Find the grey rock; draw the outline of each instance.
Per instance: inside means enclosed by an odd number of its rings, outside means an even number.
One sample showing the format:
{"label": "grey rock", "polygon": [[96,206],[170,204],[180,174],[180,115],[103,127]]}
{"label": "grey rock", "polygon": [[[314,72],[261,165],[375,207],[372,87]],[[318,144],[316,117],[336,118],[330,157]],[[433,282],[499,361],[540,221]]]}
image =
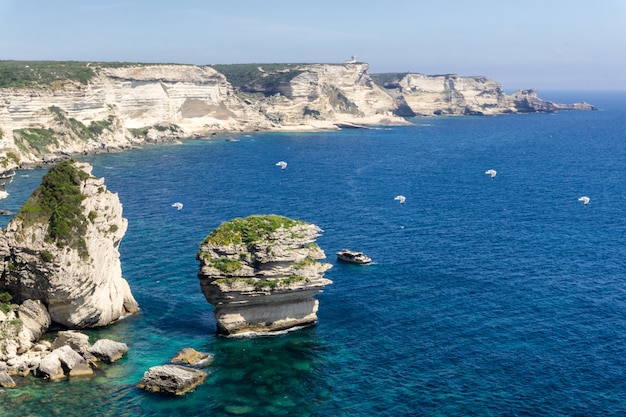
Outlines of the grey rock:
{"label": "grey rock", "polygon": [[35,342],[46,332],[51,323],[51,319],[47,310],[39,300],[35,301],[29,299],[26,300],[19,306],[17,314],[22,321],[23,325],[29,330],[32,336],[31,341]]}
{"label": "grey rock", "polygon": [[59,331],[55,340],[52,345],[52,349],[56,349],[64,346],[68,346],[77,352],[82,353],[86,351],[89,347],[89,336],[83,333],[76,331],[69,330],[71,331]]}
{"label": "grey rock", "polygon": [[52,353],[56,353],[63,367],[65,372],[72,376],[89,376],[93,375],[93,371],[86,360],[69,346],[66,345],[54,350]]}
{"label": "grey rock", "polygon": [[61,361],[58,354],[54,350],[53,352],[44,357],[41,361],[38,368],[38,373],[42,376],[47,379],[54,380],[65,378],[65,375]]}
{"label": "grey rock", "polygon": [[146,372],[137,386],[140,388],[149,391],[178,395],[182,395],[192,390],[197,386],[206,380],[207,374],[202,371],[178,365],[163,365],[152,367]]}
{"label": "grey rock", "polygon": [[38,368],[38,374],[50,380],[62,379],[68,376],[78,376],[93,375],[93,371],[86,360],[77,352],[68,346],[63,346],[54,350],[43,358],[40,362]]}
{"label": "grey rock", "polygon": [[9,376],[7,372],[3,371],[0,371],[0,387],[6,388],[15,387],[16,385],[15,381]]}
{"label": "grey rock", "polygon": [[106,339],[100,339],[87,349],[87,352],[91,354],[101,361],[110,363],[115,362],[124,356],[128,351],[128,347],[125,343],[117,342],[112,340]]}

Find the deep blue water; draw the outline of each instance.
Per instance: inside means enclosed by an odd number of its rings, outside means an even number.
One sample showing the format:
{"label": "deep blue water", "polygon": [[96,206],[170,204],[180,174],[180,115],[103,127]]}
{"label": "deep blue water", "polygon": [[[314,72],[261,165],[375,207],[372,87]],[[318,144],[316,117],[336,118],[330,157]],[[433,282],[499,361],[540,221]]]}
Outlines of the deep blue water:
{"label": "deep blue water", "polygon": [[[415,126],[300,134],[255,133],[228,136],[239,141],[198,140],[83,158],[120,198],[130,225],[120,247],[124,275],[141,307],[140,313],[105,329],[89,331],[93,338],[108,337],[128,343],[131,352],[117,364],[104,367],[96,378],[51,383],[34,379],[18,379],[19,387],[0,393],[0,415],[83,416],[220,416],[224,415],[355,416],[621,416],[626,414],[626,156],[626,93],[547,93],[540,96],[560,102],[588,101],[600,107],[601,111],[506,116],[413,119]],[[222,222],[235,217],[273,213],[313,222],[325,230],[318,242],[334,266],[325,275],[335,282],[321,293],[318,325],[282,336],[250,339],[227,339],[216,336],[212,309],[200,292],[195,254],[203,238]],[[169,398],[141,391],[134,386],[149,367],[167,362],[177,351],[188,346],[216,355],[206,383],[182,398]],[[19,172],[0,208],[16,211],[37,185],[44,171]],[[366,252],[376,262],[367,266],[338,264],[333,253],[345,247]],[[281,159],[290,164],[284,172],[273,164]],[[483,173],[491,167],[499,172],[493,180]],[[392,198],[400,193],[408,198],[403,206]],[[181,212],[170,206],[175,200],[185,203]],[[577,199],[584,194],[592,199],[586,207]]]}

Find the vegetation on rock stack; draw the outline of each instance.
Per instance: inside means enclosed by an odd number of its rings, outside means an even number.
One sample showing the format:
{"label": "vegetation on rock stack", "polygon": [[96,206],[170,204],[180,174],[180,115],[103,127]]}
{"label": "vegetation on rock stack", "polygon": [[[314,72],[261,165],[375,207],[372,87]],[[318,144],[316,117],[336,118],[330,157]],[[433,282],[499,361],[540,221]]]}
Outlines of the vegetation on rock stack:
{"label": "vegetation on rock stack", "polygon": [[17,215],[23,222],[24,227],[40,222],[48,224],[48,239],[62,248],[66,246],[77,249],[82,259],[88,257],[87,247],[84,238],[87,228],[87,218],[82,212],[81,203],[86,197],[80,192],[80,185],[89,177],[87,173],[77,168],[73,160],[64,161],[53,167],[49,171],[42,179],[41,185],[34,191],[30,197],[22,206]]}
{"label": "vegetation on rock stack", "polygon": [[241,244],[251,245],[262,239],[266,238],[281,227],[288,228],[298,224],[304,224],[304,222],[277,215],[254,215],[244,218],[236,218],[222,224],[207,236],[203,242],[218,245]]}

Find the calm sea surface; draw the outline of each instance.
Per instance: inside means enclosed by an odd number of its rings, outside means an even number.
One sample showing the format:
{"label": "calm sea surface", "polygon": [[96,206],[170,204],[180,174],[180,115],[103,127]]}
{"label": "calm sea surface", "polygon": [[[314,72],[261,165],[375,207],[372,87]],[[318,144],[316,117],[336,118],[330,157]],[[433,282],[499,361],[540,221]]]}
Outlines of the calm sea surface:
{"label": "calm sea surface", "polygon": [[[626,93],[548,93],[541,96],[559,102],[589,101],[601,111],[507,116],[414,119],[415,126],[300,134],[254,133],[85,157],[110,190],[119,194],[129,226],[120,248],[123,270],[142,312],[105,329],[89,331],[92,341],[103,336],[128,343],[131,351],[119,363],[102,368],[96,377],[52,383],[36,379],[17,379],[19,387],[0,391],[0,416],[373,416],[626,416]],[[212,309],[200,292],[195,255],[204,236],[230,218],[273,213],[313,222],[325,230],[318,242],[334,266],[325,275],[335,282],[321,293],[318,325],[281,336],[249,339],[227,339],[216,336]],[[164,363],[185,346],[215,355],[206,383],[182,398],[161,397],[135,388],[147,368]],[[19,171],[0,207],[15,212],[40,181],[44,171]],[[344,248],[365,251],[375,262],[364,267],[336,263],[334,253]],[[274,165],[279,159],[289,162],[285,172]],[[393,199],[398,193],[407,196],[403,206]],[[178,200],[185,205],[180,213],[170,205]],[[591,197],[587,207],[577,200],[584,195]],[[495,179],[484,174],[487,169],[498,170]]]}

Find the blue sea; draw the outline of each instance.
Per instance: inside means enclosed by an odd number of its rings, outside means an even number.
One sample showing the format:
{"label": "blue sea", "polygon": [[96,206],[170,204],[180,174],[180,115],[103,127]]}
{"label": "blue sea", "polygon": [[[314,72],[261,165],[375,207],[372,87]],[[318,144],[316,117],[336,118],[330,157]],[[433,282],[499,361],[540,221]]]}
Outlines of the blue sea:
{"label": "blue sea", "polygon": [[[108,189],[118,194],[130,225],[120,247],[123,273],[141,307],[141,312],[107,328],[88,331],[92,341],[104,337],[126,342],[131,350],[119,363],[101,367],[94,378],[54,382],[16,378],[19,387],[0,391],[0,416],[625,416],[626,404],[626,93],[548,92],[539,96],[558,102],[590,101],[599,111],[478,117],[414,118],[413,126],[315,133],[244,133],[79,158],[92,163],[94,176],[105,177]],[[223,222],[236,217],[274,213],[314,223],[325,231],[317,240],[333,267],[325,275],[334,282],[319,295],[319,322],[315,326],[273,337],[230,339],[217,336],[212,309],[200,292],[195,255],[203,238]],[[163,364],[186,346],[215,356],[206,383],[184,397],[165,397],[135,388],[147,368]],[[45,170],[19,171],[0,207],[15,212],[38,184]],[[375,262],[364,266],[337,263],[334,253],[345,248],[366,252]],[[281,159],[289,163],[284,172],[274,164]],[[170,205],[178,200],[185,205],[180,213]],[[591,197],[587,207],[577,199],[583,195]],[[484,171],[496,169],[493,180]],[[407,196],[402,206],[394,197]]]}

